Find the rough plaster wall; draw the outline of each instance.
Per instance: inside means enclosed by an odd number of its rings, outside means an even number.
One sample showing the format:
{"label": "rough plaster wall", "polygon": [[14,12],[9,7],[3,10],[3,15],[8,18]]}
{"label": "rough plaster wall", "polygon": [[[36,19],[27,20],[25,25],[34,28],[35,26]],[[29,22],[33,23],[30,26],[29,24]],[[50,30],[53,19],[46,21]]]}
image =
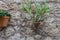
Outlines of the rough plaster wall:
{"label": "rough plaster wall", "polygon": [[[21,11],[21,7],[22,9],[21,4],[22,0],[0,0],[0,9],[4,9],[10,12],[11,16],[12,14],[8,27],[4,29],[1,31],[0,32],[0,40],[60,40],[60,0],[48,0],[48,2],[47,2],[50,7],[52,8],[52,12],[49,17],[46,21],[47,21],[47,26],[42,28],[44,29],[42,30],[37,31],[41,34],[35,34],[34,36],[34,33],[32,29],[28,26],[25,25],[25,21],[26,21],[30,19],[30,15],[29,17],[28,13],[25,13]],[[41,3],[45,2],[42,0],[36,0],[37,2]],[[35,0],[32,1],[35,2]],[[25,20],[25,19],[26,19],[27,20]]]}

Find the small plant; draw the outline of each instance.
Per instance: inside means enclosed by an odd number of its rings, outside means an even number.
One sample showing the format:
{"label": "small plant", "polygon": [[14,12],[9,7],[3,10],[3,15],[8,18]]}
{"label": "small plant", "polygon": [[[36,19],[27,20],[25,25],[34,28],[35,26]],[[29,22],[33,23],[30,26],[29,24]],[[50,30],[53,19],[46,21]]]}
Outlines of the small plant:
{"label": "small plant", "polygon": [[[24,11],[28,12],[31,17],[31,18],[33,22],[36,22],[45,21],[43,20],[47,18],[43,15],[48,15],[49,14],[51,10],[49,6],[48,6],[46,2],[44,5],[40,5],[40,4],[35,2],[33,6],[34,6],[36,7],[32,7],[32,1],[31,1],[27,4],[23,3],[23,7]],[[34,12],[32,11],[35,10]],[[33,9],[34,8],[36,9]],[[34,13],[35,13],[35,14],[34,15]]]}
{"label": "small plant", "polygon": [[32,23],[34,31],[37,32],[37,30],[39,27],[38,28],[39,25],[42,26],[45,24],[44,20],[47,19],[48,16],[51,11],[51,8],[47,5],[46,0],[45,1],[44,5],[42,5],[36,2],[32,4],[32,0],[30,2],[26,4],[27,3],[23,2],[23,10],[26,12],[28,12],[31,18]]}
{"label": "small plant", "polygon": [[1,9],[0,10],[0,27],[5,28],[3,27],[7,27],[8,22],[11,16],[8,12],[8,11]]}
{"label": "small plant", "polygon": [[8,12],[8,11],[1,9],[0,10],[0,16],[4,17],[5,16],[11,16]]}

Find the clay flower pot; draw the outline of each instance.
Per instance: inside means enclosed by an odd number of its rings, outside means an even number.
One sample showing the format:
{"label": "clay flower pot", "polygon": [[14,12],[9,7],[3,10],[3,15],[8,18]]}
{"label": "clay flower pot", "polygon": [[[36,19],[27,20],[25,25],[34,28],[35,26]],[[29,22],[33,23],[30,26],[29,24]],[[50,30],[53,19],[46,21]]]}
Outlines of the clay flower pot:
{"label": "clay flower pot", "polygon": [[8,24],[10,17],[8,16],[4,16],[3,20],[2,27],[6,27]]}
{"label": "clay flower pot", "polygon": [[0,9],[0,27],[2,28],[7,27],[9,20],[11,16],[7,10]]}
{"label": "clay flower pot", "polygon": [[5,17],[0,17],[0,27],[4,28],[5,27],[8,25],[8,22],[10,18],[9,16],[3,16]]}

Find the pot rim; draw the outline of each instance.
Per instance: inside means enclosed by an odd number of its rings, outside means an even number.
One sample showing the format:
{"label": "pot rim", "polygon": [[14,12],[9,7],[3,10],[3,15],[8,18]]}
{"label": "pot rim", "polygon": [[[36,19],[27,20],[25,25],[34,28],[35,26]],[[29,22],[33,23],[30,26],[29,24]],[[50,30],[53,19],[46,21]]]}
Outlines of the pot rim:
{"label": "pot rim", "polygon": [[8,16],[4,16],[4,18],[11,18]]}

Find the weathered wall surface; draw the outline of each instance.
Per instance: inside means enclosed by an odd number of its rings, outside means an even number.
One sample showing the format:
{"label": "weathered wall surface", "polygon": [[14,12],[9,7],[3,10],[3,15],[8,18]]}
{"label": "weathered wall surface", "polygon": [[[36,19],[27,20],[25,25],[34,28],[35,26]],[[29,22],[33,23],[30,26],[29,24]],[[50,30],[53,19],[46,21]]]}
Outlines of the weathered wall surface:
{"label": "weathered wall surface", "polygon": [[[24,23],[31,18],[30,17],[28,14],[29,13],[25,13],[20,9],[22,8],[21,4],[22,0],[0,0],[0,9],[4,9],[8,11],[9,11],[12,16],[11,15],[11,19],[7,28],[6,28],[1,31],[0,32],[0,40],[60,40],[60,0],[48,0],[47,4],[48,2],[48,4],[52,9],[52,13],[50,14],[48,19],[46,20],[47,24],[46,23],[47,26],[42,28],[44,29],[42,30],[37,31],[41,34],[35,34],[32,29],[28,26],[24,25],[28,23]],[[45,2],[42,0],[36,0],[37,2],[41,3]],[[35,2],[35,0],[32,1]]]}

